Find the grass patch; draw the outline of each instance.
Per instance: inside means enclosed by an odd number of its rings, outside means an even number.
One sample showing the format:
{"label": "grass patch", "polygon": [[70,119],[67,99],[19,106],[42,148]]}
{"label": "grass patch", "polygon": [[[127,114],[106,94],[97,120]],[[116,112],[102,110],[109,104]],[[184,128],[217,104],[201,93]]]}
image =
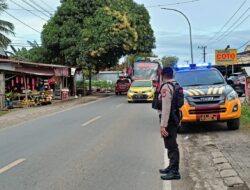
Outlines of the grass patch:
{"label": "grass patch", "polygon": [[242,112],[241,121],[243,125],[245,125],[250,126],[250,108],[247,104],[243,104],[242,107]]}
{"label": "grass patch", "polygon": [[[98,88],[113,89],[115,88],[115,83],[112,83],[105,81],[92,80],[92,87]],[[79,87],[83,87],[83,82],[81,81],[77,81],[77,85],[75,86]],[[85,87],[88,88],[89,83],[88,82],[86,79],[85,83]]]}
{"label": "grass patch", "polygon": [[4,115],[8,113],[8,111],[0,111],[0,116]]}

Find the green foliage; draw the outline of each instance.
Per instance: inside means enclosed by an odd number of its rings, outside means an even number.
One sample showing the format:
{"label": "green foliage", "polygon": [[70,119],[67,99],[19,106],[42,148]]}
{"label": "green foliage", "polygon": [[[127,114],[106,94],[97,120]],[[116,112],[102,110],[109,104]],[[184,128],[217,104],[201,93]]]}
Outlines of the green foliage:
{"label": "green foliage", "polygon": [[134,63],[135,63],[139,56],[140,57],[145,58],[150,57],[154,57],[158,58],[157,57],[154,53],[150,52],[151,53],[142,53],[132,54],[127,56],[126,63],[124,63],[128,66]]}
{"label": "green foliage", "polygon": [[242,112],[241,121],[243,125],[245,125],[250,126],[249,124],[250,122],[250,108],[247,104],[243,104],[242,107]]}
{"label": "green foliage", "polygon": [[150,25],[150,17],[144,6],[136,4],[133,0],[97,0],[93,1],[85,0],[63,0],[61,5],[58,9],[55,14],[44,27],[42,34],[42,42],[47,52],[46,56],[54,63],[77,66],[75,65],[80,65],[84,67],[90,67],[98,71],[102,69],[116,65],[121,57],[128,54],[134,54],[140,52],[144,52],[149,53],[154,47],[155,38]]}
{"label": "green foliage", "polygon": [[[93,81],[92,82],[92,86],[97,88],[108,89],[113,89],[115,88],[115,84],[114,83],[110,83],[106,81],[95,80]],[[88,82],[90,81],[85,81],[84,85],[83,86],[83,81],[77,81],[77,87],[81,87],[80,88],[84,86],[88,86]]]}
{"label": "green foliage", "polygon": [[168,66],[172,67],[170,66],[173,66],[178,62],[179,58],[175,56],[168,56],[170,57],[164,56],[162,59],[162,63],[164,67]]}
{"label": "green foliage", "polygon": [[1,111],[0,109],[0,116],[2,116],[10,112],[6,111]]}
{"label": "green foliage", "polygon": [[[0,47],[3,48],[7,48],[7,47],[11,42],[11,40],[5,35],[10,35],[8,34],[14,35],[14,25],[11,23],[7,21],[1,20],[0,18]],[[8,8],[8,7],[5,0],[0,0],[0,14]]]}
{"label": "green foliage", "polygon": [[48,63],[49,61],[45,55],[46,54],[46,50],[42,47],[36,46],[38,47],[34,47],[28,50],[27,48],[15,49],[13,50],[15,53],[16,54],[10,57],[19,60],[26,61],[37,62],[44,63]]}

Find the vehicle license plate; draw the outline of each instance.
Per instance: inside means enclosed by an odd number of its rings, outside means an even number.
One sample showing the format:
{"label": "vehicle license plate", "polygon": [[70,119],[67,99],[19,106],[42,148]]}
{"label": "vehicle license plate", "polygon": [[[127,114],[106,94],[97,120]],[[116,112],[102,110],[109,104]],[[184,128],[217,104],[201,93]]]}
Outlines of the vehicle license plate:
{"label": "vehicle license plate", "polygon": [[203,114],[205,115],[200,115],[200,121],[217,121],[218,119],[218,115],[214,114]]}
{"label": "vehicle license plate", "polygon": [[141,95],[137,95],[136,97],[137,99],[141,99],[143,97]]}

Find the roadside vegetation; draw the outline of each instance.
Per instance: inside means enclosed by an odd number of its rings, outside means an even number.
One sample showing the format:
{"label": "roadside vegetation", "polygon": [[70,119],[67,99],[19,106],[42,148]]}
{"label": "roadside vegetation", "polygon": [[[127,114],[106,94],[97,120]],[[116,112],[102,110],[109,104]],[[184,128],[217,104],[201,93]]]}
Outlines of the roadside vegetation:
{"label": "roadside vegetation", "polygon": [[98,0],[93,1],[85,0],[73,0],[75,1],[62,0],[60,5],[54,14],[44,26],[41,35],[42,44],[38,47],[36,42],[28,42],[32,48],[28,50],[24,48],[15,50],[15,58],[22,58],[28,61],[50,63],[79,67],[88,71],[93,70],[98,71],[116,66],[120,58],[126,55],[142,53],[151,53],[155,45],[155,40],[154,33],[150,24],[150,16],[145,6],[137,3],[133,0],[106,0],[108,1]]}
{"label": "roadside vegetation", "polygon": [[246,105],[248,104],[243,104],[242,107],[242,114],[241,121],[244,126],[249,126],[250,128],[250,106]]}
{"label": "roadside vegetation", "polygon": [[[129,55],[148,54],[152,54],[152,51],[155,47],[155,39],[153,30],[150,23],[150,16],[145,6],[137,3],[133,0],[97,0],[93,1],[87,0],[60,0],[61,4],[53,15],[43,27],[41,35],[41,40],[42,44],[38,46],[37,42],[27,42],[31,45],[30,49],[23,48],[19,49],[11,48],[15,54],[12,58],[20,59],[28,61],[44,63],[51,63],[76,67],[82,70],[84,76],[84,80],[90,78],[93,71],[96,73],[107,68],[113,68],[117,66],[121,57]],[[89,73],[90,77],[86,78],[86,73]],[[91,79],[89,85],[91,87]]]}
{"label": "roadside vegetation", "polygon": [[0,118],[3,114],[4,115],[8,113],[8,111],[1,111],[0,109]]}
{"label": "roadside vegetation", "polygon": [[[93,89],[99,90],[102,91],[108,90],[113,91],[115,87],[115,83],[106,81],[94,80],[93,79],[92,84]],[[88,87],[88,85],[89,81],[87,79],[84,83],[83,85],[83,81],[78,81],[77,84],[77,88],[82,88],[83,86]]]}

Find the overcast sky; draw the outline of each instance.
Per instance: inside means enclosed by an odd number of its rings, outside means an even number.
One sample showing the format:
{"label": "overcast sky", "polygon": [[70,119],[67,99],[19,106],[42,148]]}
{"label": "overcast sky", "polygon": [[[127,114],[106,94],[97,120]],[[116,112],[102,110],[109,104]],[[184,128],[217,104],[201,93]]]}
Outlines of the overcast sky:
{"label": "overcast sky", "polygon": [[[193,38],[194,60],[197,63],[202,61],[202,50],[197,48],[198,46],[207,45],[207,62],[214,62],[214,49],[224,49],[228,44],[233,48],[238,48],[250,39],[250,0],[192,0],[168,0],[134,0],[137,2],[146,6],[151,16],[151,21],[152,27],[155,33],[156,41],[156,49],[153,51],[160,57],[165,56],[175,56],[179,57],[181,63],[190,59],[189,29],[187,22],[181,14],[171,11],[162,10],[156,5],[166,5],[165,7],[177,9],[186,14],[190,21],[192,26]],[[7,0],[9,7],[8,13],[25,23],[34,29],[31,29],[5,13],[2,15],[3,19],[7,20],[14,23],[16,36],[12,37],[13,43],[16,47],[27,45],[27,40],[31,41],[35,40],[40,43],[40,32],[43,26],[49,18],[49,13],[53,14],[53,13],[60,4],[60,0]],[[243,3],[244,1],[245,3],[228,25],[211,41],[208,40],[219,32],[222,27],[233,15]],[[25,10],[20,10],[19,4],[29,10],[33,10],[37,6],[41,11],[41,7],[48,11],[43,13],[36,11],[32,12],[38,16],[36,16]],[[235,30],[225,37],[219,40],[224,31],[227,31],[230,26],[235,26]],[[238,28],[236,23],[239,23],[245,19],[245,20]],[[190,3],[184,3],[176,4],[181,2],[189,2]],[[33,7],[24,2],[29,2]],[[34,4],[34,2],[40,5],[40,7]],[[242,47],[239,51],[245,50]],[[167,5],[169,4],[174,4],[176,5]]]}

